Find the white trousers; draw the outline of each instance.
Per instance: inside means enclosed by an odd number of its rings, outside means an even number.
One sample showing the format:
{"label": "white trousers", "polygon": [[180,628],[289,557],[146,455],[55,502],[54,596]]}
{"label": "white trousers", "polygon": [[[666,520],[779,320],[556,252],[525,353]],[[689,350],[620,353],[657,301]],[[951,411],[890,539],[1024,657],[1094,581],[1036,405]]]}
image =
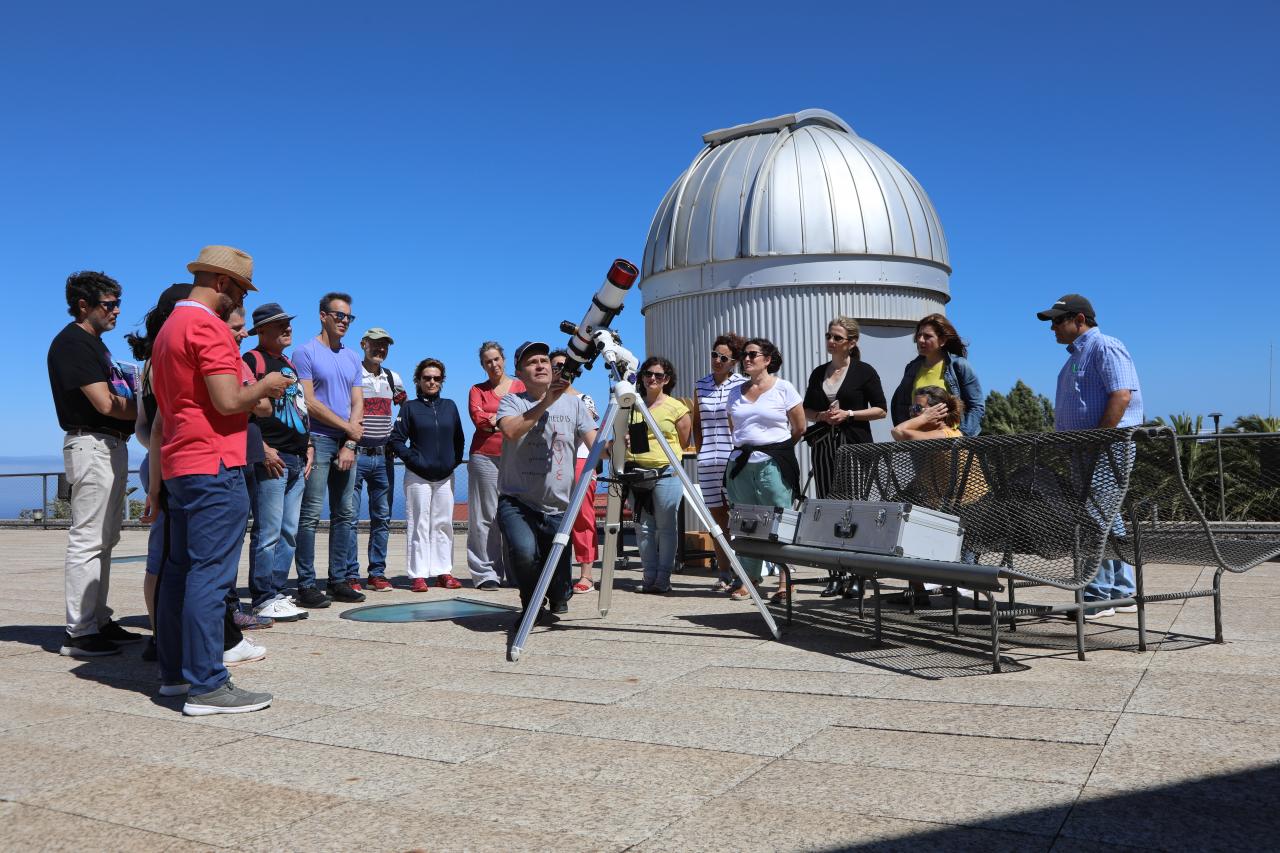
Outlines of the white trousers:
{"label": "white trousers", "polygon": [[452,573],[453,540],[454,479],[452,475],[442,481],[429,481],[406,469],[404,477],[407,532],[407,573],[410,578],[427,578]]}
{"label": "white trousers", "polygon": [[64,565],[64,584],[66,608],[66,630],[73,637],[95,634],[110,619],[112,612],[107,604],[112,550],[120,539],[128,465],[126,441],[100,434],[68,435],[64,439],[63,451],[66,475],[71,488],[71,519]]}

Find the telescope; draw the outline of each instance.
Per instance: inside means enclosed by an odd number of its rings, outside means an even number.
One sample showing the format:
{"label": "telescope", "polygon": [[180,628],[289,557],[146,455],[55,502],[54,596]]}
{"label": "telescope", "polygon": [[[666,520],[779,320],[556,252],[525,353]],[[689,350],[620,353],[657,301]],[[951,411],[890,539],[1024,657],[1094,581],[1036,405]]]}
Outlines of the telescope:
{"label": "telescope", "polygon": [[600,329],[607,328],[614,318],[622,311],[624,299],[629,289],[639,276],[638,268],[628,260],[618,258],[614,261],[601,286],[591,299],[591,306],[578,324],[567,321],[561,323],[560,330],[571,336],[567,348],[569,356],[560,373],[571,380],[577,377],[583,368],[590,369],[599,352],[594,333]]}

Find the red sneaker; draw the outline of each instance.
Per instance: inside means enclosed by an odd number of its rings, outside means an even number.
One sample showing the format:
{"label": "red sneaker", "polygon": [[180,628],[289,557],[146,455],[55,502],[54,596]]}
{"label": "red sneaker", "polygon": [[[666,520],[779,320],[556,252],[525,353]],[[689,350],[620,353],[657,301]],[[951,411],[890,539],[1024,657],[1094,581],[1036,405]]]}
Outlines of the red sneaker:
{"label": "red sneaker", "polygon": [[364,589],[361,583],[357,578],[354,578],[349,581],[350,586],[353,591],[360,592]]}
{"label": "red sneaker", "polygon": [[428,592],[428,584],[426,578],[413,578],[411,586],[411,592]]}
{"label": "red sneaker", "polygon": [[443,574],[436,578],[436,585],[443,588],[450,589],[454,589],[461,588],[463,584],[450,574]]}
{"label": "red sneaker", "polygon": [[393,586],[385,577],[379,576],[369,577],[367,585],[369,589],[380,592],[392,590]]}

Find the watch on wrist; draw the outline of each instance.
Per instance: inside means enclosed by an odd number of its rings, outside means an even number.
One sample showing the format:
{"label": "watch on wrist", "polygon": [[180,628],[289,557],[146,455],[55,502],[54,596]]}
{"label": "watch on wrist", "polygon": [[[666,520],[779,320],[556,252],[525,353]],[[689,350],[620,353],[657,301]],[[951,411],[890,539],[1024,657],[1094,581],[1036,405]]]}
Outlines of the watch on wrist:
{"label": "watch on wrist", "polygon": [[344,442],[343,447],[346,449],[354,451],[357,447],[357,443],[352,440],[348,440]]}

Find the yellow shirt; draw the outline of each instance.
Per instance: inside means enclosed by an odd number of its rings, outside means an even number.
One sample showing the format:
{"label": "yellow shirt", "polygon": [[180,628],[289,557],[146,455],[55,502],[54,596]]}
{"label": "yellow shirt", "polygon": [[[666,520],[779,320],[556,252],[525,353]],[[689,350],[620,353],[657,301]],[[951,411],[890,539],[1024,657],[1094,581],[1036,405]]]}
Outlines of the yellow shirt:
{"label": "yellow shirt", "polygon": [[[690,412],[688,407],[678,399],[668,396],[657,405],[649,409],[668,443],[677,454],[681,453],[682,449],[675,423]],[[627,458],[630,463],[645,468],[661,468],[670,464],[652,432],[648,429],[649,451],[640,454],[628,453]],[[632,423],[641,421],[641,415],[633,412]]]}
{"label": "yellow shirt", "polygon": [[944,374],[945,361],[940,361],[932,367],[922,367],[918,372],[913,387],[913,392],[925,387],[934,386],[946,389]]}

